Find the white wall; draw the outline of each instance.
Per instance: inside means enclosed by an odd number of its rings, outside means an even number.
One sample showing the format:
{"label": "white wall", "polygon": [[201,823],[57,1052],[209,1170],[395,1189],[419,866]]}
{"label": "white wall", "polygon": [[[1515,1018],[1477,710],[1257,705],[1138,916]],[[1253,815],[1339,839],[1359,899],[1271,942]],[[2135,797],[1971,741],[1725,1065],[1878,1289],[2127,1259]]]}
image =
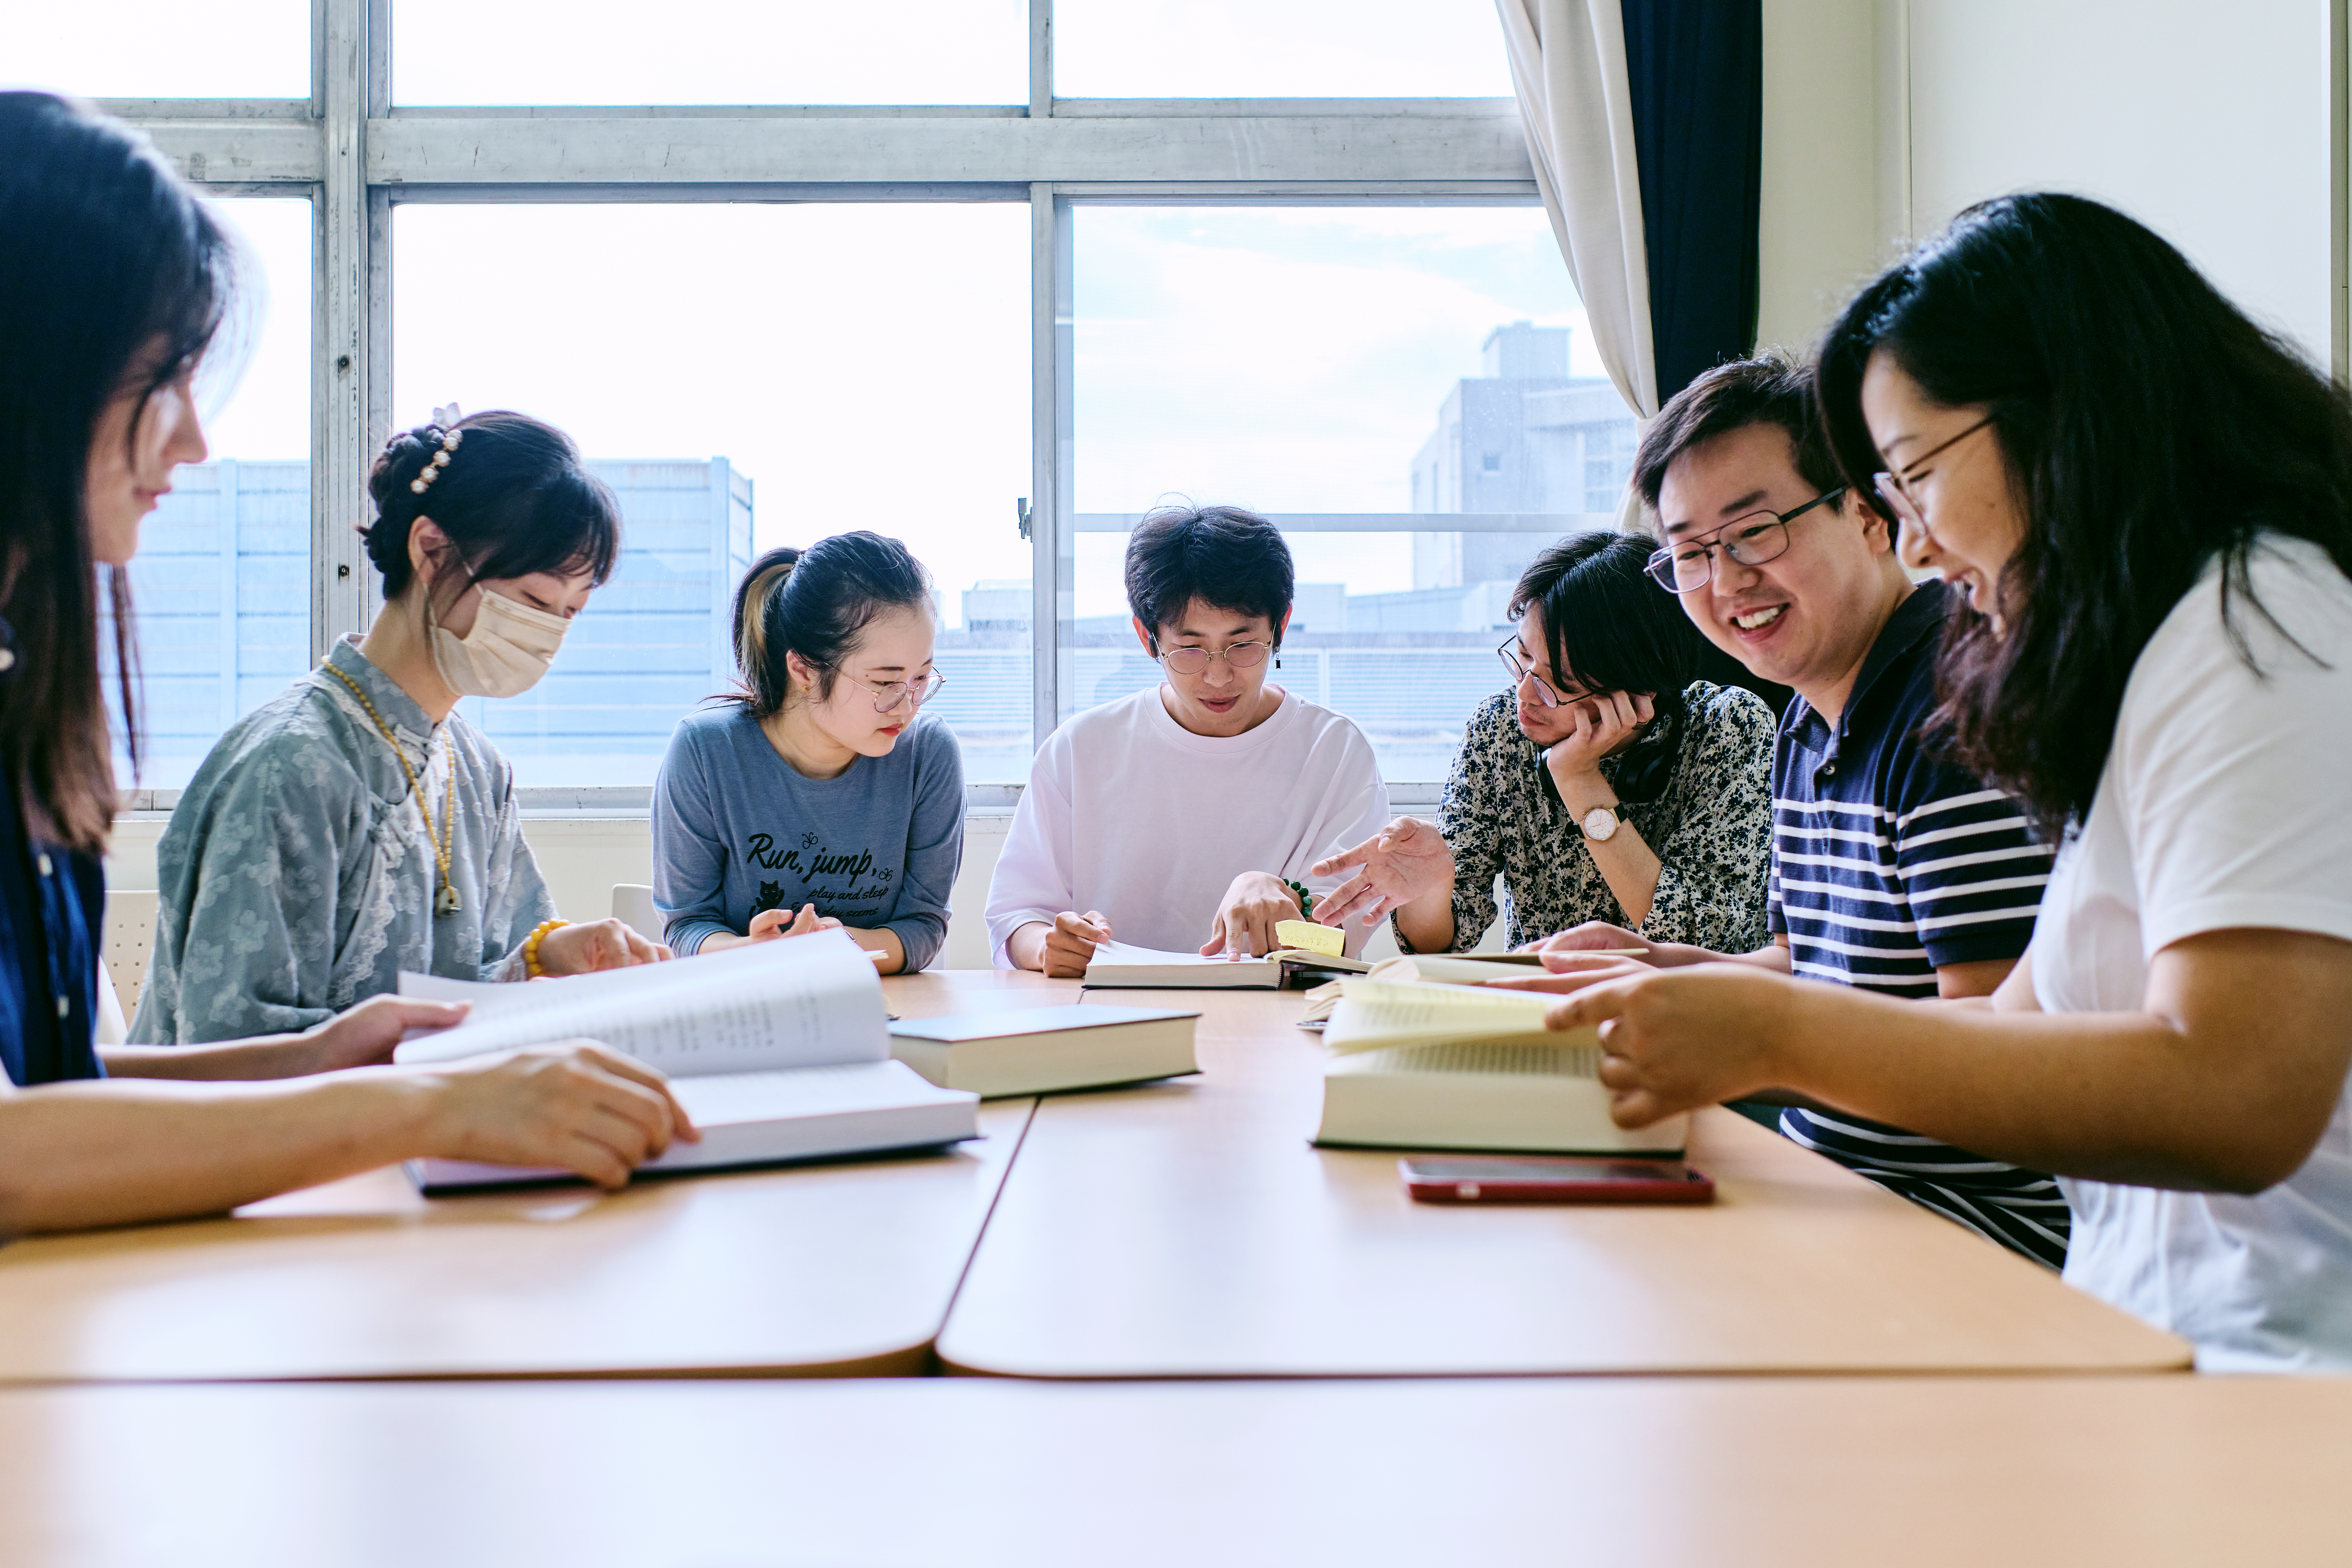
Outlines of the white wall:
{"label": "white wall", "polygon": [[2004,193],[2047,188],[2098,196],[2163,233],[2245,310],[2297,338],[2322,367],[2332,363],[2329,0],[1909,0],[1910,182],[1918,232],[1930,233],[1969,203]]}
{"label": "white wall", "polygon": [[1892,258],[1902,219],[1881,210],[1882,125],[1888,109],[1878,54],[1883,0],[1763,0],[1763,97],[1759,241],[1759,343],[1804,353],[1855,288]]}
{"label": "white wall", "polygon": [[[618,818],[614,816],[531,816],[522,821],[522,833],[566,920],[599,920],[612,912],[612,886],[617,882],[654,880],[654,832],[644,818]],[[964,817],[964,864],[957,874],[948,930],[948,952],[940,959],[940,969],[989,969],[988,925],[980,918],[1013,815],[1011,811],[972,811]],[[163,836],[164,817],[159,814],[115,819],[113,851],[106,856],[106,882],[120,889],[152,889],[155,884],[155,840]],[[1367,956],[1383,960],[1398,949],[1385,925],[1367,946]],[[1497,921],[1479,946],[1499,947],[1504,933]]]}
{"label": "white wall", "polygon": [[[616,882],[650,882],[652,857],[649,824],[643,818],[544,816],[525,818],[524,832],[561,911],[572,919],[601,918],[611,913],[611,889]],[[1010,826],[1010,810],[980,810],[967,816],[964,858],[952,893],[949,939],[940,967],[989,968],[992,958],[982,914],[989,883]],[[159,815],[119,818],[107,869],[110,887],[151,890],[156,887],[155,847],[165,820]],[[1367,952],[1375,958],[1394,953],[1393,942],[1383,926]],[[1499,924],[1483,945],[1499,945]]]}
{"label": "white wall", "polygon": [[[569,919],[598,919],[612,913],[612,886],[622,882],[650,883],[652,858],[649,823],[643,817],[541,816],[525,818],[524,832],[561,911]],[[1010,819],[1010,812],[978,812],[967,817],[965,858],[952,893],[952,912],[944,967],[988,968],[992,959],[981,911]],[[165,823],[158,815],[119,818],[107,868],[110,887],[151,890],[157,886],[155,847]]]}
{"label": "white wall", "polygon": [[1912,234],[1929,235],[1971,202],[2016,190],[2056,189],[2099,196],[2161,231],[2247,310],[2294,336],[2324,366],[2335,350],[2327,0],[1765,0],[1759,342],[1809,347],[1856,284],[1894,259]]}

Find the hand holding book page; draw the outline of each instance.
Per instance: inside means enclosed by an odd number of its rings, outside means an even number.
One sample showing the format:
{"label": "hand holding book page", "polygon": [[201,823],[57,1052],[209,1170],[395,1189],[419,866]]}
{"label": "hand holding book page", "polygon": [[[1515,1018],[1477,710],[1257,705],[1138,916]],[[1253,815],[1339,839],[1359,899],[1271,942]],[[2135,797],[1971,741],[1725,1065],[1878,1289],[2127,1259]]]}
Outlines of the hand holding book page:
{"label": "hand holding book page", "polygon": [[399,1064],[442,1061],[575,1037],[590,1037],[677,1078],[885,1060],[890,1054],[887,1017],[875,965],[844,931],[833,931],[673,962],[526,984],[481,984],[406,973],[400,979],[401,994],[473,1003],[471,1016],[459,1026],[407,1041],[394,1054]]}
{"label": "hand holding book page", "polygon": [[1462,985],[1349,978],[1339,982],[1341,994],[1324,1032],[1324,1043],[1333,1053],[1341,1055],[1401,1047],[1478,1043],[1557,1047],[1599,1047],[1600,1038],[1592,1027],[1557,1032],[1544,1026],[1551,1003],[1545,997]]}

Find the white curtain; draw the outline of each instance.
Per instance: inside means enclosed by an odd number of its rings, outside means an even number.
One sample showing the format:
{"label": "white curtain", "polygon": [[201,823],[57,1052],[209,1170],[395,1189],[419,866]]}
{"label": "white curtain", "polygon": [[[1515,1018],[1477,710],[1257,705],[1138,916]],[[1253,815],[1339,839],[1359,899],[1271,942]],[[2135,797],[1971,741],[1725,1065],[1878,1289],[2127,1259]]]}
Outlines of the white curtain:
{"label": "white curtain", "polygon": [[[1645,237],[1626,67],[1621,0],[1496,0],[1537,182],[1606,371],[1625,402],[1643,426],[1659,411],[1647,280]],[[1618,515],[1621,530],[1641,531],[1640,500],[1629,487]]]}

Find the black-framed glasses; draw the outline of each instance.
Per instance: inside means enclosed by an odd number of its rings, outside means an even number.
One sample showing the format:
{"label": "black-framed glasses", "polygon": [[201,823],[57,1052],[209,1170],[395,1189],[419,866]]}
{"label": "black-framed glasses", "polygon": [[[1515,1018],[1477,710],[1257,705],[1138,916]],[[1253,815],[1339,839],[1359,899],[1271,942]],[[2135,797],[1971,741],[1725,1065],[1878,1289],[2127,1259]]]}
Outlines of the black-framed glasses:
{"label": "black-framed glasses", "polygon": [[1564,694],[1521,651],[1521,639],[1516,634],[1496,648],[1498,657],[1512,677],[1515,689],[1520,683],[1531,680],[1537,700],[1546,708],[1557,708],[1576,700],[1586,693]]}
{"label": "black-framed glasses", "polygon": [[1221,649],[1190,646],[1172,647],[1155,656],[1171,671],[1190,676],[1205,673],[1213,658],[1223,658],[1229,667],[1236,670],[1255,668],[1264,664],[1274,651],[1274,644],[1264,640],[1249,640],[1231,644]]}
{"label": "black-framed glasses", "polygon": [[1712,579],[1715,554],[1719,552],[1737,564],[1756,565],[1779,557],[1789,548],[1788,524],[1811,510],[1835,501],[1849,487],[1840,485],[1782,514],[1765,510],[1738,517],[1706,534],[1680,540],[1654,552],[1645,565],[1649,575],[1664,590],[1682,595],[1706,587]]}
{"label": "black-framed glasses", "polygon": [[918,710],[934,696],[944,684],[947,678],[934,670],[915,681],[895,681],[874,685],[836,671],[845,679],[866,691],[872,696],[877,712],[887,714],[909,700]]}
{"label": "black-framed glasses", "polygon": [[1924,504],[1910,488],[1913,481],[1910,475],[1927,462],[1994,423],[1995,416],[1990,415],[1906,464],[1900,471],[1878,471],[1873,474],[1873,489],[1895,512],[1899,520],[1915,525],[1933,537],[1926,520]]}

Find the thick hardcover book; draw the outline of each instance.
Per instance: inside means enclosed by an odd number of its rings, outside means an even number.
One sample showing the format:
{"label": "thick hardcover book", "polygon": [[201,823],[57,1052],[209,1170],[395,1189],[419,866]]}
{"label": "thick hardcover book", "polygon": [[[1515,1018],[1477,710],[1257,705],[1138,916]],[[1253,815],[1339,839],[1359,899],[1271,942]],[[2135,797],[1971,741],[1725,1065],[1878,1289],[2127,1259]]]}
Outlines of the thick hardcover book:
{"label": "thick hardcover book", "polygon": [[1562,1153],[1680,1154],[1686,1138],[1687,1116],[1676,1116],[1643,1129],[1620,1129],[1610,1116],[1610,1095],[1597,1078],[1601,1050],[1594,1030],[1553,1031],[1543,1027],[1550,996],[1435,984],[1348,980],[1322,1037],[1333,1058],[1326,1068],[1323,1117],[1316,1142],[1331,1145]]}
{"label": "thick hardcover book", "polygon": [[[831,931],[667,963],[526,984],[490,984],[404,973],[402,994],[473,1004],[465,1024],[404,1042],[395,1056],[403,1064],[446,1060],[574,1038],[590,1038],[665,1072],[704,1138],[700,1144],[678,1143],[642,1169],[658,1173],[798,1161],[901,1148],[933,1147],[977,1136],[977,1096],[929,1084],[891,1057],[887,1011],[873,964],[843,933]],[[425,1191],[565,1178],[563,1172],[449,1161],[414,1161],[409,1173]]]}
{"label": "thick hardcover book", "polygon": [[1196,1072],[1193,1031],[1198,1013],[1085,1005],[1052,1006],[895,1022],[890,1026],[894,1056],[933,1084],[990,1097],[1035,1093],[1136,1082]]}

